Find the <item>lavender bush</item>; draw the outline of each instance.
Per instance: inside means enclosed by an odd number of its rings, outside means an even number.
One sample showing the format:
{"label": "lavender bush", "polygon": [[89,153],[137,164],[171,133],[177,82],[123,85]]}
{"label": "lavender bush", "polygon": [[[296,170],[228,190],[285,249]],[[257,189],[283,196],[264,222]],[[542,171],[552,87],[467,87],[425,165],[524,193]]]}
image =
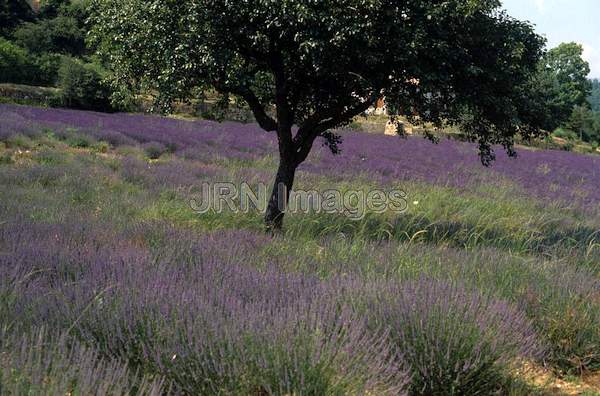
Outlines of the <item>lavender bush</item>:
{"label": "lavender bush", "polygon": [[77,128],[81,132],[92,136],[98,140],[105,140],[115,145],[139,143],[141,144],[153,142],[162,144],[174,151],[184,151],[192,147],[195,154],[204,152],[204,158],[211,159],[218,155],[225,156],[236,156],[248,158],[256,158],[272,151],[275,147],[273,137],[250,124],[245,125],[233,123],[199,122],[190,122],[144,115],[115,114],[111,115],[91,112],[81,112],[54,109],[50,110],[18,106],[0,105],[0,115],[22,120],[20,125],[27,124],[38,127],[45,126],[59,131],[71,127]]}
{"label": "lavender bush", "polygon": [[142,145],[142,146],[148,158],[152,160],[155,160],[159,158],[165,153],[167,152],[167,150],[166,146],[160,143],[154,142],[149,142]]}
{"label": "lavender bush", "polygon": [[39,127],[33,122],[13,111],[3,108],[0,112],[3,121],[0,124],[0,141],[5,141],[15,135],[22,135],[32,137],[40,135]]}
{"label": "lavender bush", "polygon": [[382,287],[377,290],[377,298],[367,308],[375,323],[383,323],[390,328],[390,335],[411,367],[413,375],[411,393],[415,395],[487,395],[495,393],[507,375],[510,365],[524,358],[537,359],[543,353],[532,325],[524,314],[507,303],[439,281],[422,279],[412,283]]}
{"label": "lavender bush", "polygon": [[287,241],[271,245],[268,250],[270,261],[279,267],[294,271],[303,271],[329,276],[341,274],[352,274],[361,278],[411,281],[424,276],[461,284],[473,291],[482,290],[502,300],[509,301],[529,318],[546,352],[543,360],[560,373],[579,373],[600,368],[600,352],[597,347],[600,343],[600,281],[597,275],[588,268],[577,266],[577,258],[573,256],[549,257],[522,256],[502,250],[480,247],[465,249],[417,244],[374,243],[360,239],[349,240],[341,237],[334,240],[319,241],[314,250],[305,246],[305,242],[291,244]]}
{"label": "lavender bush", "polygon": [[[333,158],[326,150],[315,150],[310,161],[301,168],[318,174],[335,174],[353,177],[365,173],[387,183],[416,180],[462,188],[474,185],[493,183],[499,179],[510,180],[524,193],[559,205],[591,207],[596,210],[600,201],[600,189],[593,187],[600,183],[600,174],[596,171],[600,166],[600,157],[557,151],[534,151],[521,148],[518,159],[509,158],[500,150],[492,170],[483,170],[477,158],[475,145],[444,140],[435,146],[421,138],[396,139],[392,137],[350,132],[345,132],[342,156]],[[168,146],[189,157],[206,160],[222,157],[256,159],[275,152],[274,136],[267,134],[253,124],[219,123],[204,121],[191,122],[141,115],[117,114],[113,115],[69,110],[42,109],[19,106],[0,105],[0,115],[9,120],[3,127],[0,137],[37,126],[51,127],[58,130],[73,127],[100,140],[106,140],[115,145],[154,142]]]}
{"label": "lavender bush", "polygon": [[14,395],[65,395],[69,394],[86,395],[140,395],[157,396],[162,395],[169,390],[164,380],[147,376],[140,376],[133,372],[124,364],[117,361],[103,359],[97,351],[71,339],[66,335],[52,336],[42,329],[29,334],[17,335],[4,329],[0,331],[0,390],[3,394]]}
{"label": "lavender bush", "polygon": [[[394,138],[343,132],[346,140],[341,158],[317,149],[298,177],[302,187],[359,189],[404,183],[415,195],[406,214],[369,215],[358,223],[341,216],[311,214],[291,217],[287,234],[273,238],[264,234],[258,214],[195,214],[187,202],[202,182],[231,181],[272,182],[274,138],[251,125],[192,122],[138,115],[116,115],[0,105],[0,153],[9,160],[0,162],[0,321],[33,335],[42,327],[48,329],[48,343],[66,351],[85,348],[102,365],[119,364],[137,384],[145,373],[168,387],[167,394],[487,394],[505,391],[511,367],[522,359],[542,359],[558,370],[573,372],[599,367],[600,317],[596,205],[597,158],[564,153],[523,151],[515,162],[500,156],[493,169],[482,169],[470,144],[445,141],[436,146],[415,138],[395,142]],[[165,155],[153,161],[143,149],[155,146]],[[53,361],[70,354],[56,351]]]}
{"label": "lavender bush", "polygon": [[[411,394],[487,394],[503,385],[510,364],[523,358],[537,359],[541,352],[535,332],[522,313],[504,302],[439,281],[423,280],[413,283],[364,282],[357,278],[336,278],[326,282],[311,276],[287,274],[271,268],[259,271],[234,264],[250,250],[267,242],[248,235],[215,235],[195,242],[182,234],[163,229],[164,244],[180,241],[156,255],[126,243],[127,238],[118,238],[125,243],[93,250],[84,245],[106,238],[98,227],[49,229],[29,226],[16,235],[3,233],[2,241],[10,255],[3,266],[4,289],[16,284],[19,288],[11,317],[30,318],[32,325],[47,324],[63,329],[68,326],[77,337],[99,347],[107,355],[127,361],[133,367],[161,374],[173,383],[174,389],[187,394],[306,394],[346,394],[350,393],[401,394],[410,383]],[[233,237],[238,241],[238,252],[228,259],[222,256],[227,240]],[[360,319],[364,308],[368,314],[367,319]],[[354,310],[345,301],[355,301]]]}
{"label": "lavender bush", "polygon": [[[403,394],[409,379],[400,359],[384,333],[372,332],[363,320],[352,311],[336,304],[334,291],[314,277],[286,274],[273,269],[258,271],[231,264],[225,265],[211,257],[210,252],[221,251],[222,246],[198,250],[203,255],[185,263],[171,256],[152,259],[148,252],[126,245],[92,251],[77,241],[84,232],[83,240],[90,241],[95,232],[79,229],[79,235],[67,236],[75,231],[62,228],[60,249],[53,248],[58,235],[51,231],[46,243],[24,232],[17,236],[4,234],[3,241],[10,255],[0,258],[4,291],[16,289],[11,295],[18,297],[9,305],[7,314],[31,325],[45,324],[60,329],[67,329],[90,345],[96,345],[107,356],[120,359],[141,370],[157,373],[172,381],[175,391],[187,394],[361,394],[370,392],[393,395]],[[202,244],[222,238],[205,239]]]}

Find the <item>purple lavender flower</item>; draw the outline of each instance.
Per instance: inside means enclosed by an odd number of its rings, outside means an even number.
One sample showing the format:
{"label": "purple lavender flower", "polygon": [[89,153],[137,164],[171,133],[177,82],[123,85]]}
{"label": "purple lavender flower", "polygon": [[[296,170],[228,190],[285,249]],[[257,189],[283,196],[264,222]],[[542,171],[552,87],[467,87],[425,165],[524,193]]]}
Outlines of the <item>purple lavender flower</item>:
{"label": "purple lavender flower", "polygon": [[[345,394],[349,393],[404,394],[410,380],[402,360],[384,332],[373,331],[355,311],[339,303],[336,292],[329,283],[312,276],[283,273],[273,267],[258,271],[239,264],[248,250],[266,243],[266,235],[259,238],[244,232],[232,234],[228,232],[197,239],[163,229],[161,234],[175,245],[156,255],[146,249],[126,242],[114,243],[109,249],[98,243],[110,234],[98,227],[29,225],[25,227],[12,224],[17,233],[0,233],[0,240],[8,253],[0,257],[0,291],[8,292],[13,302],[0,315],[15,318],[24,326],[48,326],[59,331],[67,330],[87,344],[95,346],[105,355],[127,362],[130,367],[161,375],[173,383],[174,391],[189,394],[219,394],[242,393],[288,394],[300,392]],[[237,240],[237,248],[226,250],[227,240]],[[130,240],[136,230],[127,231]]]}
{"label": "purple lavender flower", "polygon": [[163,379],[137,375],[120,361],[103,359],[97,351],[71,339],[66,335],[53,336],[43,329],[19,335],[0,328],[0,388],[4,393],[17,395],[30,394],[64,395],[70,394],[121,395],[151,395],[158,396],[167,392],[169,388]]}
{"label": "purple lavender flower", "polygon": [[389,326],[391,337],[412,369],[413,377],[411,394],[482,395],[494,393],[506,374],[508,365],[522,358],[538,359],[543,351],[539,344],[537,335],[525,314],[506,302],[492,298],[437,280],[422,279],[415,282],[374,286],[377,297],[367,309],[374,322]]}
{"label": "purple lavender flower", "polygon": [[[343,132],[344,141],[341,155],[334,157],[323,148],[315,150],[308,162],[301,166],[304,171],[330,175],[334,174],[349,177],[365,174],[382,182],[395,184],[407,180],[421,181],[461,188],[475,184],[492,184],[508,179],[526,194],[556,204],[597,208],[600,201],[600,157],[565,152],[519,149],[519,158],[509,158],[500,152],[492,168],[482,168],[477,155],[477,149],[473,144],[442,140],[437,146],[421,138],[398,139],[394,137],[350,132]],[[110,114],[53,109],[43,109],[20,106],[0,105],[0,116],[4,119],[0,125],[0,137],[31,130],[32,126],[58,128],[76,127],[82,133],[91,135],[96,139],[109,141],[112,145],[155,142],[175,149],[187,158],[208,161],[218,158],[257,159],[276,152],[275,137],[262,131],[254,124],[220,123],[205,121],[190,122],[146,115]]]}

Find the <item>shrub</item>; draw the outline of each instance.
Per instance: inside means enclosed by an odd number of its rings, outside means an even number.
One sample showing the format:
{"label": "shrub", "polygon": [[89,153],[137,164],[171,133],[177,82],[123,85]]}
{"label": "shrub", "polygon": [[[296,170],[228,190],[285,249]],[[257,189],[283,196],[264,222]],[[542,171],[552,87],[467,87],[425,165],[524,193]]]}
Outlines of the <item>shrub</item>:
{"label": "shrub", "polygon": [[76,148],[89,148],[92,143],[92,139],[89,137],[85,135],[81,134],[73,134],[73,135],[66,139],[66,143],[71,147]]}
{"label": "shrub", "polygon": [[62,90],[59,100],[62,105],[75,108],[102,111],[108,111],[112,110],[110,103],[110,91],[103,83],[103,72],[100,66],[93,64],[88,64],[72,58],[64,56],[58,74],[58,85]]}
{"label": "shrub", "polygon": [[2,1],[0,8],[0,35],[8,36],[15,27],[27,20],[32,20],[34,16],[32,11],[28,4],[24,1]]}
{"label": "shrub", "polygon": [[62,8],[69,5],[70,1],[68,0],[43,0],[40,5],[39,15],[43,18],[53,18],[59,15]]}
{"label": "shrub", "polygon": [[176,152],[178,148],[176,143],[170,142],[169,142],[165,144],[166,151],[169,153],[174,153]]}
{"label": "shrub", "polygon": [[600,351],[598,347],[598,341],[600,337],[600,332],[598,325],[600,318],[597,307],[591,307],[592,304],[587,301],[574,301],[566,298],[558,304],[551,308],[549,304],[541,309],[555,308],[555,309],[538,313],[539,317],[538,321],[545,332],[545,336],[551,348],[548,360],[556,368],[563,373],[572,374],[580,374],[587,370],[597,370],[600,366]]}
{"label": "shrub", "polygon": [[15,114],[11,113],[2,114],[2,122],[0,122],[0,141],[7,142],[12,137],[16,135],[20,135],[32,138],[38,137],[40,133],[39,128],[34,124],[27,121]]}
{"label": "shrub", "polygon": [[535,358],[540,356],[541,349],[538,344],[536,334],[524,314],[502,301],[490,298],[441,281],[421,279],[410,283],[377,287],[377,299],[367,308],[374,323],[381,323],[389,327],[390,333],[404,359],[411,366],[413,377],[411,393],[417,395],[486,395],[493,394],[504,385],[509,373],[509,364],[522,357]]}
{"label": "shrub", "polygon": [[49,30],[55,50],[49,52],[55,52],[69,54],[75,56],[82,56],[86,51],[85,34],[85,30],[80,28],[79,23],[77,19],[69,16],[59,15],[58,17],[49,21],[48,26]]}
{"label": "shrub", "polygon": [[[148,292],[141,295],[125,283],[117,290],[101,298],[112,308],[96,310],[82,321],[79,330],[83,336],[108,347],[116,354],[130,360],[141,361],[147,370],[158,372],[174,382],[177,388],[187,394],[327,394],[336,395],[373,393],[380,395],[401,395],[407,382],[406,374],[385,338],[369,333],[363,321],[348,311],[339,311],[319,290],[319,284],[314,281],[269,271],[264,274],[235,267],[222,270],[218,263],[210,263],[184,272],[153,274],[147,271]],[[170,318],[178,318],[174,323]]]}
{"label": "shrub", "polygon": [[92,145],[92,149],[96,152],[101,153],[107,153],[110,149],[111,147],[109,143],[105,142],[97,142]]}
{"label": "shrub", "polygon": [[34,142],[27,136],[20,134],[16,134],[7,139],[6,143],[8,147],[14,148],[29,149],[33,148],[34,144]]}
{"label": "shrub", "polygon": [[45,149],[35,153],[34,158],[37,162],[43,165],[53,165],[57,164],[66,163],[64,154],[60,152],[53,150]]}
{"label": "shrub", "polygon": [[78,22],[78,25],[83,26],[88,16],[88,12],[89,0],[83,0],[73,1],[71,0],[43,0],[38,14],[41,18],[46,19],[56,18],[58,16],[66,16],[75,18]]}
{"label": "shrub", "polygon": [[0,165],[8,165],[14,163],[14,162],[10,154],[6,152],[2,152],[1,154],[0,152]]}
{"label": "shrub", "polygon": [[39,76],[39,72],[35,64],[26,50],[1,37],[0,38],[0,83],[30,84],[37,81]]}
{"label": "shrub", "polygon": [[17,28],[13,35],[17,44],[35,54],[52,53],[61,53],[76,56],[82,55],[85,51],[85,33],[79,26],[78,22],[75,18],[67,16],[60,15],[55,18],[42,20],[35,23],[26,23]]}
{"label": "shrub", "polygon": [[573,131],[561,128],[558,128],[553,134],[554,136],[571,141],[576,141],[579,139],[578,138],[577,134]]}
{"label": "shrub", "polygon": [[64,141],[69,147],[78,148],[87,148],[91,146],[95,143],[95,139],[87,134],[81,132],[77,129],[73,128],[66,128],[62,129],[59,129],[52,134],[62,141]]}
{"label": "shrub", "polygon": [[137,375],[129,370],[126,365],[117,361],[102,359],[98,352],[64,336],[49,336],[45,330],[37,330],[30,334],[20,335],[11,334],[5,330],[0,330],[0,389],[7,394],[20,395],[32,394],[63,395],[71,394],[84,395],[161,395],[167,388],[162,380]]}
{"label": "shrub", "polygon": [[154,160],[159,159],[162,155],[168,151],[167,147],[165,147],[165,145],[155,142],[150,142],[143,145],[144,151],[149,159]]}
{"label": "shrub", "polygon": [[45,52],[54,52],[55,48],[52,44],[52,38],[49,31],[48,21],[42,21],[39,23],[35,23],[31,22],[25,23],[18,27],[13,34],[14,39],[16,43],[23,48],[25,48],[29,51],[37,54]]}
{"label": "shrub", "polygon": [[573,151],[573,150],[575,147],[574,143],[570,141],[568,141],[568,142],[561,146],[561,149],[565,151]]}
{"label": "shrub", "polygon": [[[145,372],[160,374],[172,383],[176,394],[213,395],[355,394],[404,395],[408,381],[407,372],[385,334],[370,331],[365,320],[347,307],[339,306],[333,298],[336,291],[315,277],[282,273],[275,269],[254,270],[216,259],[233,236],[241,245],[242,235],[216,235],[203,238],[184,249],[179,234],[166,235],[173,248],[162,249],[154,259],[147,253],[116,242],[110,248],[88,249],[76,241],[103,238],[111,234],[92,236],[88,226],[58,226],[30,228],[26,225],[10,224],[19,232],[0,233],[0,238],[9,254],[0,256],[0,290],[17,287],[16,298],[7,315],[31,326],[41,323],[54,327],[69,327],[76,336],[87,344],[97,346],[103,355],[116,357]],[[137,233],[149,237],[148,230],[137,229]],[[62,241],[57,245],[57,234]]]}
{"label": "shrub", "polygon": [[522,292],[512,291],[513,297],[523,306],[534,320],[539,333],[543,336],[548,347],[547,361],[555,368],[564,373],[573,374],[588,370],[595,370],[600,369],[600,326],[600,301],[598,297],[600,293],[600,283],[594,273],[583,269],[570,268],[566,265],[549,264],[540,274],[527,280],[523,280]]}
{"label": "shrub", "polygon": [[53,86],[57,83],[58,75],[58,71],[60,67],[61,63],[62,56],[55,54],[42,54],[34,58],[34,61],[39,72],[38,78],[36,82],[37,85],[48,86]]}

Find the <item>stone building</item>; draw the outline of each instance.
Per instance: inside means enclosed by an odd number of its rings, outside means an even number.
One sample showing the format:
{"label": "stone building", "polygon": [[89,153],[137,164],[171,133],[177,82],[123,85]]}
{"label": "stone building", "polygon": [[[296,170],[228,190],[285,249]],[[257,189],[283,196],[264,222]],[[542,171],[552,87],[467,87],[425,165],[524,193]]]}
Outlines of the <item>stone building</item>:
{"label": "stone building", "polygon": [[374,106],[370,107],[366,112],[367,115],[388,115],[388,111],[387,107],[384,96],[383,98],[378,99]]}

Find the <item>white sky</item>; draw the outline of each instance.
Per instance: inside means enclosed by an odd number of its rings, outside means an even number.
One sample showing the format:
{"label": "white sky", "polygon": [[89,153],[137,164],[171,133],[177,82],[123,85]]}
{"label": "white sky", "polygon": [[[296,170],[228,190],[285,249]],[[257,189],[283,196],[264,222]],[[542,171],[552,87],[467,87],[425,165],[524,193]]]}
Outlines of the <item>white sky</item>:
{"label": "white sky", "polygon": [[549,49],[563,42],[576,42],[582,44],[584,48],[584,57],[590,64],[591,69],[590,78],[600,78],[600,0],[503,0],[504,7],[511,16],[523,20],[528,20],[534,24],[538,33],[547,37]]}

